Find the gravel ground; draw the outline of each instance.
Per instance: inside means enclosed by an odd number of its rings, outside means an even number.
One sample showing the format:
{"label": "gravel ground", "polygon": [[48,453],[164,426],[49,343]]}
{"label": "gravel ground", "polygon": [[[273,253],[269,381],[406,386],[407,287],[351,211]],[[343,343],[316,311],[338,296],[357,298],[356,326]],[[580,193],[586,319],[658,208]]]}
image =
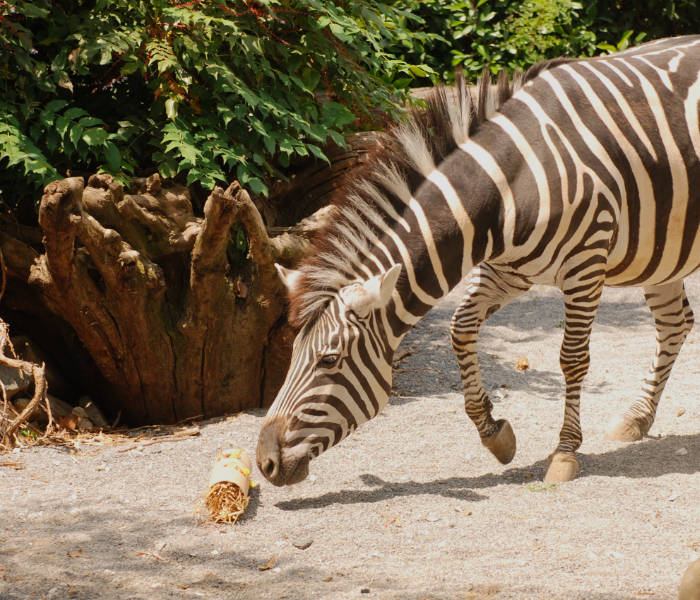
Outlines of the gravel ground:
{"label": "gravel ground", "polygon": [[[502,391],[494,414],[509,418],[518,437],[518,452],[512,464],[502,467],[480,444],[474,428],[463,413],[458,370],[449,345],[448,322],[460,296],[459,289],[428,315],[403,343],[415,352],[401,361],[389,407],[356,434],[312,463],[310,479],[291,488],[275,488],[253,473],[260,484],[243,519],[236,526],[211,526],[196,519],[194,508],[219,448],[230,444],[254,451],[264,411],[253,411],[201,425],[201,435],[175,442],[149,445],[89,445],[76,452],[61,448],[35,448],[3,457],[23,464],[23,471],[0,466],[0,599],[314,599],[318,598],[433,599],[674,599],[682,571],[700,552],[700,365],[696,359],[700,326],[685,343],[650,436],[630,446],[604,440],[606,422],[634,398],[653,351],[654,333],[640,289],[606,290],[592,338],[592,364],[582,398],[584,442],[580,452],[582,471],[575,481],[557,486],[542,485],[547,456],[554,449],[563,413],[563,380],[557,363],[563,310],[557,290],[539,288],[492,317],[482,332],[482,365],[486,387]],[[700,314],[700,275],[689,280],[688,293]],[[513,367],[520,356],[528,357],[531,368],[521,373]]]}

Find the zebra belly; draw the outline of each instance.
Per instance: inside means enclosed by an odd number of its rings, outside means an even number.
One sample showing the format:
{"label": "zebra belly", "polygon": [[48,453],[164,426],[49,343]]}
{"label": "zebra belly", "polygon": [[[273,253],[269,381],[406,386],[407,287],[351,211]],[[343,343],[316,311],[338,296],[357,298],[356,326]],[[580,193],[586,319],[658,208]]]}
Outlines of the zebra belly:
{"label": "zebra belly", "polygon": [[657,285],[683,279],[700,267],[700,239],[697,228],[698,218],[697,214],[700,203],[700,197],[670,204],[670,213],[667,224],[661,233],[656,229],[654,221],[641,224],[638,234],[637,248],[633,251],[626,247],[631,236],[626,230],[630,226],[624,223],[620,225],[616,242],[611,249],[607,272],[606,285],[615,286],[638,286]]}

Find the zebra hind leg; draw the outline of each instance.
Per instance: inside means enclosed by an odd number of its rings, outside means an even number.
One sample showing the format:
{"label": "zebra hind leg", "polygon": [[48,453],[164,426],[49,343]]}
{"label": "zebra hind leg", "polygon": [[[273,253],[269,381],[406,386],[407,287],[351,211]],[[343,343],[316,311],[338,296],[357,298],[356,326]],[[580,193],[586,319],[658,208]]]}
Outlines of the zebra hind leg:
{"label": "zebra hind leg", "polygon": [[619,441],[637,441],[647,434],[653,423],[660,398],[682,344],[693,326],[694,317],[685,293],[683,282],[679,281],[668,284],[644,288],[645,298],[654,318],[656,330],[656,349],[654,359],[644,380],[639,397],[612,425],[605,436],[609,439]]}
{"label": "zebra hind leg", "polygon": [[473,270],[470,286],[460,305],[453,315],[450,328],[453,347],[459,363],[465,401],[465,411],[475,425],[483,443],[502,464],[507,464],[513,459],[516,449],[515,436],[509,423],[504,419],[494,420],[491,414],[493,406],[483,386],[480,374],[477,351],[478,332],[481,325],[489,316],[528,290],[531,285],[521,279],[500,273],[485,263]]}

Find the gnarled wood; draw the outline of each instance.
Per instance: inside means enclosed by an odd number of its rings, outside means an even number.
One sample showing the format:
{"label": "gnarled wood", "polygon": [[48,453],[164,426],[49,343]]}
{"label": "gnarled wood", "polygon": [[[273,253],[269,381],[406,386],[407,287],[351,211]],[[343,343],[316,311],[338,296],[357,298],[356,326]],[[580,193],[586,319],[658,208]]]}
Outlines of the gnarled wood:
{"label": "gnarled wood", "polygon": [[[173,422],[197,415],[211,416],[262,405],[270,381],[279,386],[280,374],[285,372],[291,337],[275,333],[284,323],[284,293],[272,263],[282,257],[298,254],[305,244],[296,235],[288,234],[286,243],[271,243],[259,214],[247,193],[235,182],[225,191],[217,187],[206,201],[203,218],[194,216],[188,189],[175,185],[165,186],[158,176],[136,182],[137,193],[129,194],[108,175],[91,176],[86,188],[81,178],[70,178],[47,185],[40,207],[39,220],[44,236],[45,255],[34,256],[28,281],[38,289],[46,306],[71,326],[95,362],[106,383],[100,395],[104,409],[130,422]],[[248,250],[241,256],[232,256],[232,227],[238,223],[245,229]],[[288,346],[276,350],[277,361],[266,360],[266,350],[271,337]]]}

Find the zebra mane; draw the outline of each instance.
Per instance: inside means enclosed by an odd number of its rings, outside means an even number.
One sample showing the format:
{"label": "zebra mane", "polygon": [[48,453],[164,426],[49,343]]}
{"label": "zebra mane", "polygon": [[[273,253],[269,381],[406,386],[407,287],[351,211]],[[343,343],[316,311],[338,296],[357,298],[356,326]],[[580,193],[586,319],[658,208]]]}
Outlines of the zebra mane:
{"label": "zebra mane", "polygon": [[398,123],[383,135],[377,149],[371,152],[364,164],[349,173],[335,195],[328,212],[326,225],[319,229],[312,241],[313,253],[298,266],[300,274],[290,295],[289,320],[293,325],[300,327],[314,320],[343,286],[364,280],[389,268],[383,255],[375,258],[376,248],[375,242],[387,228],[411,230],[402,215],[410,203],[417,188],[444,158],[468,140],[477,128],[494,114],[531,75],[515,74],[511,82],[503,71],[494,86],[487,71],[479,80],[474,94],[459,73],[456,88],[437,87],[432,93],[424,109],[413,109],[406,120]]}

